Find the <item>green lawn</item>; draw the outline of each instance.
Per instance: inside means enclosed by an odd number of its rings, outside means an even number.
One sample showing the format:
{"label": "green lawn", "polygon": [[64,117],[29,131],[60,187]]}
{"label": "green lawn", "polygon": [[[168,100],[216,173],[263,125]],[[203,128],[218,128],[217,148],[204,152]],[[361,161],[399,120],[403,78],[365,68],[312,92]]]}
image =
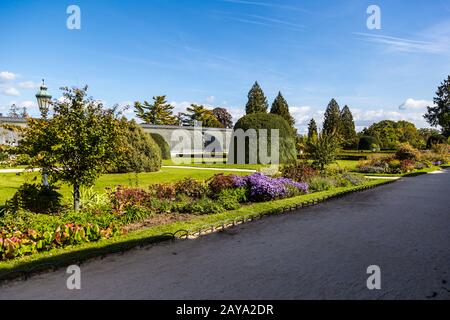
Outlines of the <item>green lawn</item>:
{"label": "green lawn", "polygon": [[[130,174],[110,174],[102,175],[96,182],[94,189],[99,192],[103,192],[105,188],[112,187],[119,185],[144,187],[145,188],[151,184],[157,183],[177,181],[188,177],[200,180],[205,180],[216,174],[221,172],[219,171],[196,170],[184,169],[162,168],[161,171],[152,173]],[[10,173],[0,173],[0,204],[2,204],[13,196],[18,187],[25,182],[31,183],[32,181],[40,182],[40,173],[24,173],[20,174]],[[62,185],[60,191],[67,201],[71,196],[71,191],[70,187],[66,185]],[[248,173],[234,172],[238,175],[245,175]]]}
{"label": "green lawn", "polygon": [[[236,169],[242,169],[257,170],[264,167],[269,167],[268,165],[252,164],[232,164],[222,163],[219,159],[219,163],[205,163],[205,161],[213,162],[213,159],[209,159],[193,158],[191,163],[176,164],[171,160],[163,160],[163,166],[178,166],[201,167],[205,168]],[[199,163],[194,163],[194,161],[197,162]],[[202,161],[202,163],[198,162]]]}

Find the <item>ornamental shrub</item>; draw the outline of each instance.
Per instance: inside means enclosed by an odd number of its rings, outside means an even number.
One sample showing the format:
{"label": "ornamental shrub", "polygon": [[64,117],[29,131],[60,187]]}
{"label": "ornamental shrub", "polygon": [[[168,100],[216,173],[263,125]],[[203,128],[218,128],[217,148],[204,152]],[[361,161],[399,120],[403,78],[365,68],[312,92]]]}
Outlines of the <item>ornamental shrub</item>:
{"label": "ornamental shrub", "polygon": [[342,175],[342,179],[343,179],[349,182],[350,185],[355,186],[361,185],[365,183],[367,179],[360,175],[353,173],[347,172]]}
{"label": "ornamental shrub", "polygon": [[[271,147],[271,142],[270,129],[279,129],[279,159],[280,163],[291,163],[295,162],[297,158],[296,143],[296,136],[293,130],[286,120],[279,115],[262,113],[257,113],[245,116],[238,120],[238,121],[235,125],[234,130],[242,129],[245,133],[248,129],[253,129],[257,131],[258,139],[258,149],[251,152],[256,152],[257,162],[260,163],[259,154],[259,129],[267,129],[267,140],[268,144],[267,148],[267,152],[270,153]],[[245,144],[245,162],[249,164],[249,143],[247,138]],[[232,158],[233,152],[235,156],[238,149],[238,145],[234,145],[234,150],[231,150],[231,162],[236,163],[237,158]],[[235,143],[235,144],[239,144],[239,142]]]}
{"label": "ornamental shrub", "polygon": [[289,197],[295,195],[294,193],[308,193],[308,184],[299,182],[294,182],[293,180],[286,178],[271,178],[260,173],[256,173],[249,176],[243,177],[235,176],[235,187],[244,187],[248,188],[249,200],[258,202],[263,201],[267,201],[279,198]]}
{"label": "ornamental shrub", "polygon": [[145,207],[150,205],[152,199],[152,195],[148,192],[142,189],[136,188],[129,188],[118,186],[115,190],[109,194],[112,207],[115,214],[122,214],[126,211],[128,207],[134,206]]}
{"label": "ornamental shrub", "polygon": [[286,178],[289,178],[295,181],[300,182],[306,182],[313,177],[319,175],[319,172],[315,169],[310,166],[307,162],[303,161],[299,161],[294,164],[284,166],[282,169],[282,176]]}
{"label": "ornamental shrub", "polygon": [[161,200],[163,199],[174,200],[177,192],[174,184],[166,183],[161,183],[159,184],[154,184],[149,187],[150,189],[150,193],[151,193],[157,198]]}
{"label": "ornamental shrub", "polygon": [[416,165],[414,161],[412,160],[406,159],[401,161],[401,172],[403,172],[404,173],[413,171],[416,167]]}
{"label": "ornamental shrub", "polygon": [[24,231],[19,231],[16,229],[4,228],[0,229],[0,261],[33,254],[50,250],[54,248],[59,248],[89,242],[97,241],[101,239],[107,239],[120,234],[121,230],[118,226],[113,224],[105,228],[101,228],[97,225],[93,224],[89,224],[83,225],[71,223],[60,225],[50,231],[41,232],[31,229]]}
{"label": "ornamental shrub", "polygon": [[179,195],[185,195],[189,197],[196,198],[202,198],[207,192],[207,187],[204,183],[191,178],[186,178],[182,180],[177,182],[176,182],[174,186],[175,186],[176,194]]}
{"label": "ornamental shrub", "polygon": [[184,203],[183,206],[178,208],[180,213],[185,213],[202,215],[220,213],[225,211],[225,208],[221,206],[221,204],[209,198],[204,197],[190,202]]}
{"label": "ornamental shrub", "polygon": [[154,133],[150,133],[150,135],[158,146],[160,148],[161,152],[162,159],[167,160],[171,159],[171,152],[169,144],[166,141],[160,134]]}
{"label": "ornamental shrub", "polygon": [[379,144],[375,137],[369,136],[363,136],[361,137],[360,137],[358,145],[358,150],[365,151],[372,151],[374,146],[378,146]]}
{"label": "ornamental shrub", "polygon": [[118,160],[107,168],[107,171],[111,173],[125,173],[134,172],[138,173],[143,172],[152,172],[159,171],[162,163],[161,154],[161,150],[151,136],[145,133],[143,130],[134,120],[130,121],[123,119],[121,124],[125,128],[121,147],[117,150],[118,156]]}
{"label": "ornamental shrub", "polygon": [[407,143],[402,143],[404,144],[400,144],[397,148],[397,151],[395,155],[396,159],[401,160],[399,161],[405,160],[409,160],[414,161],[418,160],[419,156],[419,152],[418,150]]}
{"label": "ornamental shrub", "polygon": [[335,187],[336,181],[332,178],[330,177],[318,176],[312,178],[309,183],[309,186],[312,191],[317,192],[329,190]]}
{"label": "ornamental shrub", "polygon": [[211,192],[212,192],[212,196],[214,197],[223,191],[223,190],[230,189],[234,188],[234,177],[231,175],[217,174],[210,178],[207,182],[207,183]]}

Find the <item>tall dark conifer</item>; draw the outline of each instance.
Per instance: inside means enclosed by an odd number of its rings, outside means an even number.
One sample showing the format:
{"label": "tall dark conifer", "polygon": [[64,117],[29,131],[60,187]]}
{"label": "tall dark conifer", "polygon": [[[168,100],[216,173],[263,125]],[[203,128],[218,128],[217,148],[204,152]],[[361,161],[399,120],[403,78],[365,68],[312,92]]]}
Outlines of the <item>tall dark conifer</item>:
{"label": "tall dark conifer", "polygon": [[353,121],[353,116],[348,106],[347,105],[342,109],[341,114],[341,128],[340,132],[343,140],[344,142],[344,147],[349,148],[356,147],[356,137],[357,137],[354,120]]}
{"label": "tall dark conifer", "polygon": [[325,113],[323,127],[323,132],[328,135],[332,134],[336,134],[339,135],[341,131],[341,125],[342,127],[341,119],[341,115],[340,108],[338,104],[335,99],[332,99],[328,105],[326,110]]}
{"label": "tall dark conifer", "polygon": [[255,83],[251,89],[248,94],[248,101],[246,107],[246,114],[263,113],[267,113],[268,107],[268,103],[263,91],[259,85],[257,81]]}
{"label": "tall dark conifer", "polygon": [[287,102],[281,93],[280,91],[275,99],[271,107],[270,113],[279,115],[285,119],[289,124],[293,129],[295,124],[295,120],[292,116],[289,111],[289,106]]}

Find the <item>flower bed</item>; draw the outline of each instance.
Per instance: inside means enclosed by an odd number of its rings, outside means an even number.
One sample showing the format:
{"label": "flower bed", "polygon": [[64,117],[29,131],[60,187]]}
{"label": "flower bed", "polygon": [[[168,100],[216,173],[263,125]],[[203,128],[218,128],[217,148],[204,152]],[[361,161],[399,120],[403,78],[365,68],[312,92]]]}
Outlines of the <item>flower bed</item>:
{"label": "flower bed", "polygon": [[448,157],[445,150],[440,150],[443,148],[436,146],[432,151],[421,152],[407,144],[401,144],[398,148],[397,152],[393,155],[389,156],[381,156],[373,157],[368,160],[360,161],[357,167],[358,172],[369,174],[403,174],[412,173],[417,171],[431,168],[434,166],[439,166],[448,163]]}
{"label": "flower bed", "polygon": [[57,227],[53,232],[47,231],[41,233],[35,230],[29,230],[22,232],[18,230],[4,229],[0,230],[0,261],[37,253],[50,250],[56,248],[61,248],[84,243],[97,241],[101,239],[106,239],[120,234],[120,230],[117,226],[113,225],[107,228],[101,228],[97,225],[88,224],[84,225],[66,224]]}

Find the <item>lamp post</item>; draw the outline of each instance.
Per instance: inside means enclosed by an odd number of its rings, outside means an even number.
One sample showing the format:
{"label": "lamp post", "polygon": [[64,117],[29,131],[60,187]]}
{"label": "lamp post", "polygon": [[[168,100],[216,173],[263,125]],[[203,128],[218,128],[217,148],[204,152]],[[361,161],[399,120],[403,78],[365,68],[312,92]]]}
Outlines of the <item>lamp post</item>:
{"label": "lamp post", "polygon": [[[40,87],[40,89],[36,95],[36,97],[41,115],[41,116],[43,120],[47,120],[50,102],[52,97],[50,93],[47,90],[44,79],[42,79],[42,83]],[[46,168],[42,168],[42,184],[45,188],[49,186],[47,172]]]}

